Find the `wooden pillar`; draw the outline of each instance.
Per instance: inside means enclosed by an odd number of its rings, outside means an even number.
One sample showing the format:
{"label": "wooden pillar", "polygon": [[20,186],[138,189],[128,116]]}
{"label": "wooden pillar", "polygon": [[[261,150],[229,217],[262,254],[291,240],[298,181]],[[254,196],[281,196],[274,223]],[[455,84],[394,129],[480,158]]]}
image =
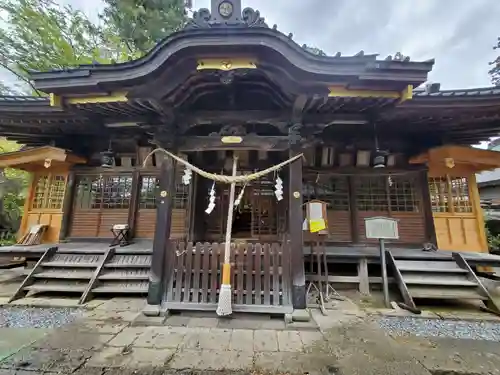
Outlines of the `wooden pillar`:
{"label": "wooden pillar", "polygon": [[356,185],[355,177],[347,177],[348,181],[349,195],[349,204],[351,232],[351,238],[353,243],[360,243],[360,236],[358,222],[359,224],[359,212],[357,204]]}
{"label": "wooden pillar", "polygon": [[139,201],[140,177],[140,172],[137,170],[133,172],[132,180],[131,195],[130,204],[129,202],[128,222],[130,233],[131,238],[135,237],[136,218]]}
{"label": "wooden pillar", "polygon": [[66,183],[65,195],[64,197],[62,209],[62,215],[61,226],[59,236],[59,241],[63,240],[68,236],[70,227],[73,208],[73,199],[75,187],[75,171],[69,171]]}
{"label": "wooden pillar", "polygon": [[166,257],[167,251],[172,251],[170,237],[173,203],[173,199],[176,189],[175,181],[176,179],[176,163],[172,158],[168,157],[164,159],[160,168],[159,185],[159,189],[157,199],[157,208],[156,225],[153,244],[153,249],[147,301],[148,305],[160,305],[162,298],[164,281],[167,276],[165,271],[167,264],[168,257]]}
{"label": "wooden pillar", "polygon": [[484,217],[484,212],[480,205],[480,195],[478,189],[476,178],[476,176],[473,172],[468,178],[469,194],[472,201],[472,205],[473,211],[476,217],[477,228],[480,246],[481,246],[481,251],[487,253],[489,252],[489,248],[486,233]]}
{"label": "wooden pillar", "polygon": [[426,236],[426,240],[431,243],[437,246],[437,239],[434,220],[432,208],[432,204],[430,195],[428,179],[428,171],[421,171],[417,180],[420,186],[420,190],[422,194],[422,206],[424,215]]}
{"label": "wooden pillar", "polygon": [[[289,175],[289,221],[290,247],[292,287],[292,303],[294,309],[307,309],[306,299],[305,274],[303,254],[303,226],[302,189],[302,176],[303,158],[299,159],[290,164]],[[295,147],[290,148],[290,157],[293,157],[301,152]]]}

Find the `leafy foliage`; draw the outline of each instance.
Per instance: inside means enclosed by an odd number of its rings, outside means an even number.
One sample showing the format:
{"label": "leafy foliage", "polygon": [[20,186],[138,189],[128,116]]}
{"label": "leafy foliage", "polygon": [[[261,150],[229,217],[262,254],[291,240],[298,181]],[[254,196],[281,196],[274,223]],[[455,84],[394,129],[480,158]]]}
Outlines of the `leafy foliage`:
{"label": "leafy foliage", "polygon": [[[154,46],[155,41],[182,27],[186,20],[184,9],[184,0],[105,0],[106,8],[100,17],[103,23],[99,24],[94,23],[82,12],[68,5],[63,6],[54,0],[2,0],[0,4],[0,67],[9,71],[24,83],[24,88],[10,87],[0,82],[0,95],[43,94],[36,91],[28,77],[31,71],[46,71],[69,68],[84,64],[112,63],[138,58]],[[21,219],[28,182],[28,174],[22,171],[11,169],[0,170],[0,200],[2,207],[0,214],[0,226],[16,230]],[[22,146],[0,138],[0,153],[16,151]]]}
{"label": "leafy foliage", "polygon": [[[492,62],[490,62],[490,66],[492,66],[492,67],[489,72],[493,84],[497,86],[500,86],[500,56],[499,56]],[[492,48],[495,50],[500,49],[500,36],[497,40],[497,44]]]}
{"label": "leafy foliage", "polygon": [[0,5],[0,21],[8,26],[0,29],[0,65],[14,74],[20,79],[28,83],[27,76],[30,71],[47,71],[53,69],[61,69],[101,60],[101,47],[106,45],[101,30],[88,19],[84,13],[69,6],[61,6],[51,0],[4,0]]}
{"label": "leafy foliage", "polygon": [[54,0],[2,0],[0,4],[0,26],[0,44],[0,66],[17,76],[21,81],[31,86],[31,90],[40,95],[31,84],[28,78],[29,71],[46,71],[69,68],[84,64],[108,63],[126,61],[140,57],[153,47],[157,40],[180,28],[186,21],[184,0],[105,0],[106,6],[99,18],[104,21],[101,25],[94,23],[82,12],[68,5],[64,6],[60,5]]}
{"label": "leafy foliage", "polygon": [[147,53],[160,40],[164,38],[173,32],[181,29],[187,20],[187,16],[185,10],[185,0],[104,0],[106,6],[101,17],[109,27],[111,33],[116,33],[120,39],[127,47],[130,52],[135,55],[139,55]]}
{"label": "leafy foliage", "polygon": [[[0,225],[3,229],[7,228],[13,231],[17,231],[23,212],[24,200],[26,195],[29,177],[27,172],[15,169],[7,168],[0,171],[0,201],[2,205],[2,209],[0,213]],[[3,138],[0,138],[0,153],[11,152],[19,150],[21,146],[15,142],[9,141]]]}

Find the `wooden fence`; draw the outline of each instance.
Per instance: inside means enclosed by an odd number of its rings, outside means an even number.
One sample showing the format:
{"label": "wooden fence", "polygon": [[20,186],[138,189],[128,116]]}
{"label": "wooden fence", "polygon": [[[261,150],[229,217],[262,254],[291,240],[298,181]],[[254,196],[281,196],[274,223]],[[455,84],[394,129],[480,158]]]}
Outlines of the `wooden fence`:
{"label": "wooden fence", "polygon": [[[231,257],[231,279],[233,295],[233,311],[273,313],[282,313],[291,312],[291,286],[289,245],[274,244],[232,244]],[[169,263],[173,265],[173,269],[166,291],[166,308],[173,310],[216,310],[218,297],[221,279],[221,271],[224,258],[224,243],[199,243],[195,244],[179,242],[174,248],[174,252],[169,255]]]}

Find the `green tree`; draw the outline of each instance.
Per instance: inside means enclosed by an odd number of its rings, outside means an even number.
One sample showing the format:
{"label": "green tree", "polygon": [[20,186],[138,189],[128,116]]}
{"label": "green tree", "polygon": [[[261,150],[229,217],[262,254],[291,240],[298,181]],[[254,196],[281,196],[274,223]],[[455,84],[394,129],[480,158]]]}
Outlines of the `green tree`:
{"label": "green tree", "polygon": [[134,55],[142,55],[148,52],[160,40],[183,27],[187,20],[186,5],[185,0],[104,0],[106,6],[101,17],[105,24],[109,26],[109,32],[118,35],[120,39],[127,47],[130,53]]}
{"label": "green tree", "polygon": [[105,48],[107,44],[100,28],[90,21],[84,13],[69,6],[60,6],[52,0],[4,0],[0,5],[0,22],[6,25],[0,29],[0,65],[31,86],[32,90],[36,91],[27,78],[30,71],[47,71],[53,69],[62,69],[96,61],[106,62],[101,58],[103,46]]}
{"label": "green tree", "polygon": [[[0,223],[1,229],[8,229],[14,232],[18,229],[23,212],[24,205],[28,184],[29,176],[26,172],[19,170],[10,168],[0,169],[0,202],[2,208],[0,212]],[[0,153],[12,152],[18,150],[22,147],[15,142],[9,141],[4,138],[0,138]]]}
{"label": "green tree", "polygon": [[106,6],[101,16],[102,24],[93,23],[84,13],[70,6],[61,6],[53,0],[2,0],[0,4],[0,60],[0,66],[9,71],[30,87],[29,91],[39,94],[28,79],[30,71],[48,71],[52,69],[63,69],[85,64],[107,63],[124,61],[137,58],[152,48],[157,40],[180,28],[186,21],[184,0],[105,0]]}
{"label": "green tree", "polygon": [[[497,86],[500,86],[500,56],[498,56],[494,61],[490,62],[491,70],[490,68],[489,73],[491,77],[492,83]],[[495,50],[500,49],[500,36],[497,40],[497,44],[492,48]]]}

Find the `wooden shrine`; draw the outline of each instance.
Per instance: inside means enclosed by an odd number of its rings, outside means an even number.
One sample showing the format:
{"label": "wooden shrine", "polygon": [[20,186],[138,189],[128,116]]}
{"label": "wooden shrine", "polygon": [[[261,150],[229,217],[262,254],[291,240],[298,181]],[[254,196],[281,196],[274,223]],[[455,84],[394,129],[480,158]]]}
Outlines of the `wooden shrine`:
{"label": "wooden shrine", "polygon": [[[213,309],[219,287],[229,184],[214,184],[214,210],[205,214],[213,182],[194,173],[189,184],[183,184],[184,166],[159,152],[147,159],[148,153],[161,146],[207,172],[229,175],[233,153],[239,154],[238,172],[244,174],[262,170],[300,154],[304,156],[275,172],[248,183],[233,222],[236,301],[243,311],[288,311],[306,307],[305,292],[304,249],[308,247],[311,234],[303,231],[305,201],[325,201],[325,247],[346,247],[353,253],[377,243],[365,237],[365,218],[380,216],[398,219],[399,240],[387,241],[387,248],[419,249],[429,242],[441,249],[474,252],[488,252],[474,173],[500,166],[498,153],[469,147],[499,133],[500,89],[440,90],[438,85],[425,85],[435,60],[415,61],[399,53],[385,57],[362,52],[352,55],[317,56],[265,22],[256,10],[241,8],[241,0],[224,0],[232,4],[231,13],[219,13],[219,1],[213,0],[211,10],[196,12],[186,27],[163,40],[145,56],[135,61],[106,65],[86,65],[71,69],[31,73],[35,87],[46,97],[0,97],[0,135],[25,145],[21,151],[0,156],[0,168],[21,168],[32,172],[33,177],[20,232],[21,237],[34,224],[46,224],[49,228],[42,240],[44,244],[85,241],[112,243],[112,225],[126,225],[134,242],[146,243],[152,260],[149,276],[143,274],[150,306],[166,302],[177,308]],[[276,199],[275,186],[278,175],[283,182],[283,200]],[[103,255],[101,269],[110,260]],[[119,276],[127,283],[127,272]]]}

